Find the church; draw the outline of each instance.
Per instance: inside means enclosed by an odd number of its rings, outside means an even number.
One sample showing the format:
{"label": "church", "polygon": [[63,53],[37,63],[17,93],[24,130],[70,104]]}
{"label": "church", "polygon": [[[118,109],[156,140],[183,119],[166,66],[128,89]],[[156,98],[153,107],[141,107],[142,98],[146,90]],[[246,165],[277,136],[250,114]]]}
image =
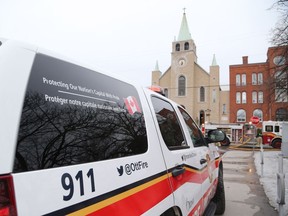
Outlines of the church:
{"label": "church", "polygon": [[216,61],[215,54],[213,57],[212,63],[209,69],[209,72],[205,71],[197,62],[197,56],[196,45],[191,36],[189,29],[185,11],[184,11],[178,37],[172,44],[171,61],[171,65],[163,74],[159,69],[157,62],[155,68],[152,72],[152,86],[160,86],[164,91],[165,96],[184,106],[189,113],[195,120],[198,125],[206,123],[225,124],[229,123],[229,91],[222,91],[220,85],[220,80],[219,76],[220,70],[219,66]]}

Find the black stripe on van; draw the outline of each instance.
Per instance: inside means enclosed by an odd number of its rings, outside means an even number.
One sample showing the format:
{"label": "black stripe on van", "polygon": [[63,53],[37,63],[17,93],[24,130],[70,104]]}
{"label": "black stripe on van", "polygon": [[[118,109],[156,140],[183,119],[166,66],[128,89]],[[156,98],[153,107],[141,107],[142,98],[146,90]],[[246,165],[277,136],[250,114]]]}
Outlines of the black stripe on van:
{"label": "black stripe on van", "polygon": [[164,171],[157,174],[141,180],[137,182],[131,184],[117,189],[115,190],[90,199],[70,206],[44,215],[45,216],[51,216],[64,215],[69,214],[82,209],[89,206],[107,199],[117,195],[124,192],[151,181],[164,175],[167,175],[167,171]]}

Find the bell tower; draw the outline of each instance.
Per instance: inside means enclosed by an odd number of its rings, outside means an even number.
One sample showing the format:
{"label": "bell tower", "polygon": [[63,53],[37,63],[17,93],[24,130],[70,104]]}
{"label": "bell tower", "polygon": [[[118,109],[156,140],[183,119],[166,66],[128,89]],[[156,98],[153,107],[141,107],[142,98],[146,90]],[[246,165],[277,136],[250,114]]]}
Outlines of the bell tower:
{"label": "bell tower", "polygon": [[[191,36],[189,29],[185,11],[185,7],[180,28],[177,40],[175,39],[173,43],[172,44],[172,64],[174,60],[178,61],[179,66],[184,66],[184,64],[189,59],[186,59],[187,57],[194,62],[197,62],[196,47],[196,46]],[[181,62],[181,57],[183,57],[184,61],[182,60]]]}
{"label": "bell tower", "polygon": [[[176,102],[192,109],[193,102],[191,101],[194,95],[194,88],[188,88],[194,86],[194,77],[195,63],[197,63],[196,46],[191,36],[189,29],[185,11],[185,7],[184,10],[180,28],[178,36],[172,43],[171,64],[171,78],[170,83],[171,87],[171,98],[176,101]],[[194,113],[190,109],[191,113]]]}

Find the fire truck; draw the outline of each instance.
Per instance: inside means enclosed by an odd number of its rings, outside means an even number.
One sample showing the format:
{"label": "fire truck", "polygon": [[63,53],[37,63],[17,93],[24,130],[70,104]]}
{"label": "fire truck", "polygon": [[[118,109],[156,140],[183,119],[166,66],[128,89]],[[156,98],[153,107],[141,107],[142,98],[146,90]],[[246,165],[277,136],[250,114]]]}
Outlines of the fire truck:
{"label": "fire truck", "polygon": [[269,145],[273,147],[274,148],[281,148],[282,140],[282,126],[283,122],[281,121],[263,121],[262,126],[262,139],[263,144]]}

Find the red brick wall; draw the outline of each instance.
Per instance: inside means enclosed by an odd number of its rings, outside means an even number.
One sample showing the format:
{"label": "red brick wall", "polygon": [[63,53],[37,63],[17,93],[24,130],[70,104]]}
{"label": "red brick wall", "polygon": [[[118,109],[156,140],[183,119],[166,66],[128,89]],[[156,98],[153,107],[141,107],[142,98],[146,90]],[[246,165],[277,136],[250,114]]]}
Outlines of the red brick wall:
{"label": "red brick wall", "polygon": [[[234,65],[230,65],[229,69],[230,71],[230,123],[237,123],[237,111],[240,109],[244,109],[246,112],[246,122],[249,122],[252,116],[255,109],[261,109],[263,112],[263,120],[275,120],[275,113],[278,108],[283,107],[287,107],[288,103],[274,103],[275,95],[273,95],[273,91],[270,91],[271,87],[271,84],[269,85],[271,81],[275,71],[275,65],[273,62],[274,57],[283,53],[283,48],[281,49],[273,47],[270,47],[267,52],[267,61],[259,63],[249,63],[248,56],[242,56],[242,64]],[[258,74],[260,71],[263,75],[263,85],[252,85],[252,73]],[[263,93],[263,103],[252,103],[252,94],[253,90],[257,92],[262,91]],[[236,74],[246,74],[246,86],[236,86]],[[241,103],[236,105],[236,92],[246,92],[246,104]]]}

